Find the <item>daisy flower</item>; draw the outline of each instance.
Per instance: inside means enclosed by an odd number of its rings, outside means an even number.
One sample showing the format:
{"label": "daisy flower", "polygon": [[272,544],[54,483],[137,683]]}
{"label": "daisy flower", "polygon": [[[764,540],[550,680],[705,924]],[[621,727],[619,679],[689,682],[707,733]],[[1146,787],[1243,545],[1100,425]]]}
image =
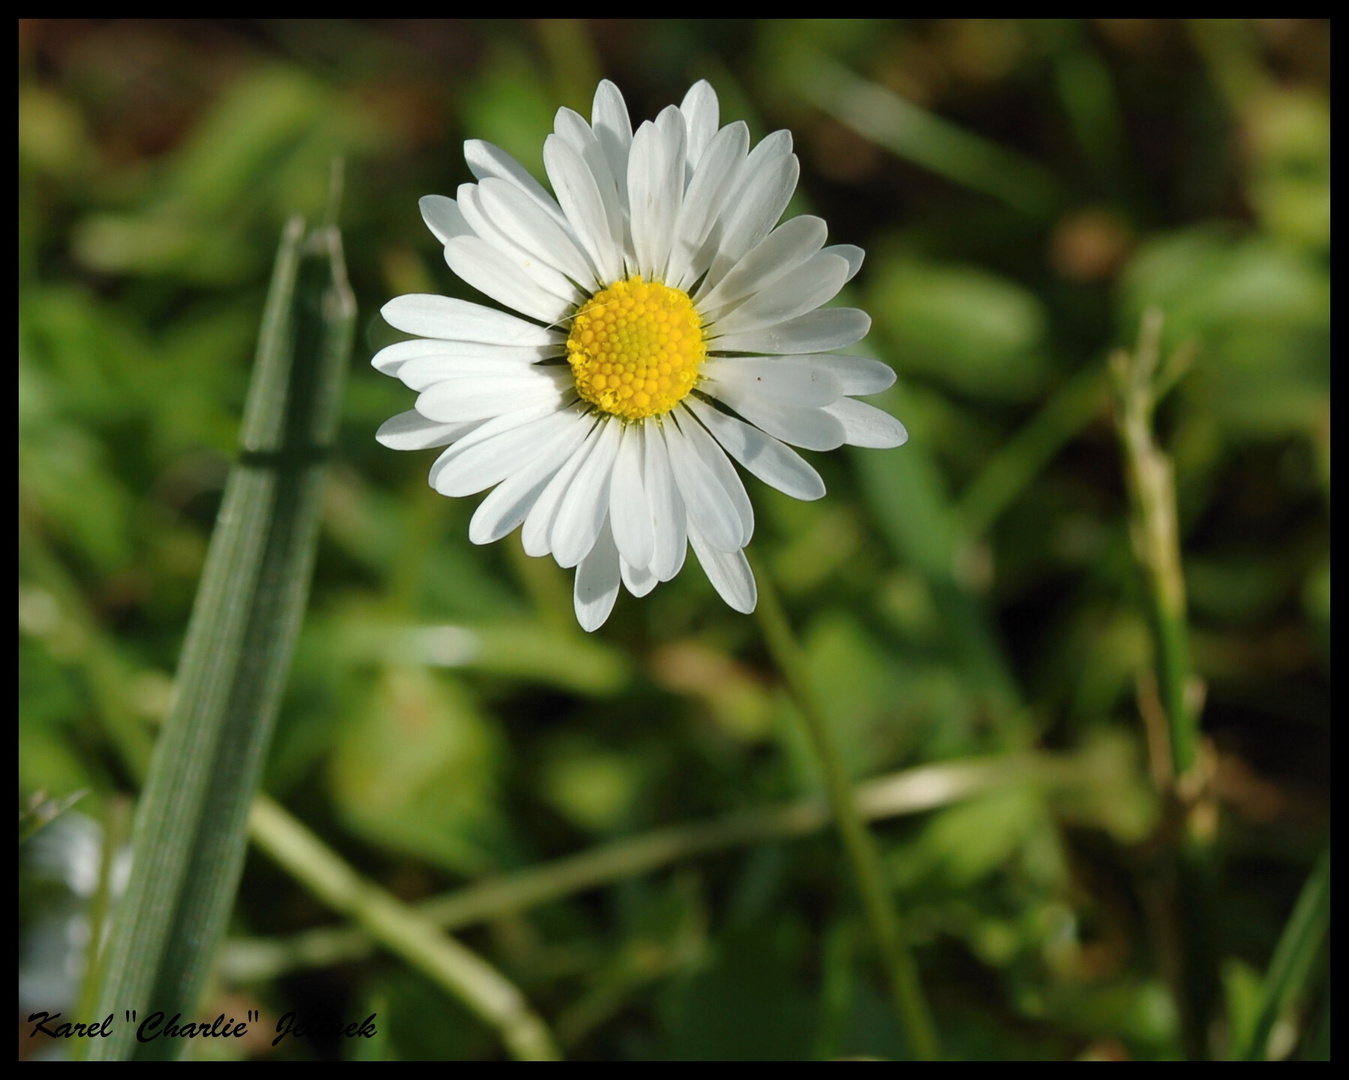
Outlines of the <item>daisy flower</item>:
{"label": "daisy flower", "polygon": [[580,625],[591,632],[608,619],[621,582],[636,597],[679,574],[690,545],[716,590],[733,609],[748,614],[756,605],[756,585],[744,552],[755,526],[751,503],[733,461],[772,487],[800,499],[819,499],[826,490],[817,471],[791,448],[894,447],[908,437],[898,420],[854,398],[885,390],[894,373],[876,360],[837,353],[866,336],[871,320],[857,308],[822,308],[859,269],[864,252],[850,245],[825,246],[827,227],[819,217],[801,216],[777,224],[796,187],[799,169],[788,131],[777,131],[752,148],[744,122],[719,127],[718,97],[706,81],[634,132],[618,87],[605,80],[596,90],[590,122],[563,108],[543,148],[551,194],[515,160],[488,142],[467,141],[465,159],[478,182],[460,185],[455,199],[427,195],[419,206],[453,273],[507,310],[435,295],[402,295],[382,308],[388,324],[416,337],[380,350],[372,364],[419,393],[414,408],[383,423],[376,438],[395,450],[446,447],[430,470],[430,485],[445,496],[466,496],[492,488],[473,516],[468,536],[479,545],[499,540],[521,525],[525,551],[575,569],[574,606]]}

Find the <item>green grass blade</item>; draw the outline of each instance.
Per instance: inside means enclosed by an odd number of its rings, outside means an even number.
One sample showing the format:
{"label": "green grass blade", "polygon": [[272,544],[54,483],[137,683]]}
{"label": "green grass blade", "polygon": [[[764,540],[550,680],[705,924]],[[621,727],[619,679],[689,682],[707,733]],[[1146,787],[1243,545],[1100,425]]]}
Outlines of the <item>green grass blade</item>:
{"label": "green grass blade", "polygon": [[[414,909],[442,931],[453,931],[654,872],[712,853],[812,835],[830,824],[828,805],[822,798],[811,797],[791,802],[736,811],[714,820],[682,823],[615,840],[558,859],[484,879],[418,903]],[[919,813],[1029,780],[1050,790],[1105,792],[1116,802],[1121,784],[1085,755],[1053,755],[1034,753],[1002,759],[976,759],[919,767],[857,784],[857,808],[864,820],[875,821]],[[224,977],[236,983],[259,983],[299,969],[350,962],[371,955],[371,935],[359,927],[319,927],[283,940],[248,939],[226,942],[219,968]],[[259,844],[270,850],[273,845],[260,838]]]}
{"label": "green grass blade", "polygon": [[241,435],[241,458],[230,474],[180,662],[175,701],[156,748],[133,830],[133,871],[100,962],[99,1017],[112,1016],[113,1037],[95,1042],[90,1056],[103,1059],[174,1058],[184,1050],[184,1040],[137,1041],[136,1026],[158,1011],[190,1021],[232,907],[247,841],[247,822],[306,602],[316,541],[324,457],[337,427],[342,380],[350,352],[356,305],[346,284],[339,232],[327,227],[307,236],[298,218],[283,233],[266,309]]}
{"label": "green grass blade", "polygon": [[1038,164],[1013,151],[977,135],[909,101],[885,87],[858,76],[826,55],[812,51],[795,58],[799,65],[795,89],[811,103],[867,139],[901,157],[965,187],[995,197],[1014,209],[1036,218],[1050,217],[1061,198],[1056,179]]}
{"label": "green grass blade", "polygon": [[1234,1055],[1238,1060],[1266,1060],[1270,1035],[1276,1023],[1307,989],[1318,960],[1325,950],[1330,920],[1330,850],[1326,847],[1304,886],[1275,949],[1262,990],[1260,1008],[1249,1036]]}
{"label": "green grass blade", "polygon": [[517,988],[489,964],[443,932],[428,916],[403,903],[385,890],[364,879],[277,804],[261,796],[252,809],[253,836],[261,848],[325,904],[357,921],[372,937],[449,992],[498,1033],[511,1055],[519,1060],[555,1060],[561,1057],[551,1032]]}
{"label": "green grass blade", "polygon": [[1089,367],[1064,383],[1034,418],[991,455],[987,463],[963,493],[957,509],[965,534],[973,539],[984,536],[1003,513],[1023,496],[1063,447],[1081,432],[1099,411],[1104,401],[1105,387],[1099,368]]}

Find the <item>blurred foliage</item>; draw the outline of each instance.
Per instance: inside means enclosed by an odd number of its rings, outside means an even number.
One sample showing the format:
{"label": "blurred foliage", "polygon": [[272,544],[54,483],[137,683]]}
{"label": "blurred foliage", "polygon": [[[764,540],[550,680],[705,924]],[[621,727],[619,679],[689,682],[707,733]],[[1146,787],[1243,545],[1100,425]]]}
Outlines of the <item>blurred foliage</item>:
{"label": "blurred foliage", "polygon": [[[851,294],[875,319],[867,349],[896,368],[901,382],[881,400],[913,433],[905,448],[815,456],[830,496],[802,505],[747,479],[759,513],[755,552],[778,581],[853,776],[864,778],[933,762],[1066,750],[1096,764],[1071,791],[1036,774],[877,828],[949,1055],[962,1058],[1171,1058],[1179,1043],[1147,910],[1152,800],[1134,683],[1150,657],[1103,374],[1106,351],[1134,339],[1145,306],[1163,309],[1168,347],[1193,339],[1199,353],[1160,413],[1162,444],[1174,457],[1221,880],[1214,910],[1233,1025],[1251,1025],[1261,976],[1329,826],[1329,24],[1314,21],[320,22],[21,20],[19,26],[20,797],[22,806],[21,1009],[72,1009],[98,883],[100,826],[113,836],[172,691],[172,676],[236,434],[271,256],[287,216],[323,217],[332,158],[347,160],[341,224],[360,310],[358,356],[394,339],[377,308],[410,290],[464,295],[419,219],[416,198],[466,182],[462,140],[494,140],[536,171],[555,107],[587,108],[597,78],[614,78],[640,121],[705,77],[757,137],[790,126],[803,167],[797,202],[869,254]],[[573,624],[569,573],[523,554],[515,537],[485,549],[466,540],[475,500],[442,500],[425,487],[430,455],[389,453],[371,438],[380,421],[408,406],[404,388],[357,365],[326,497],[315,587],[269,765],[267,789],[364,873],[409,902],[654,829],[764,806],[818,790],[816,770],[750,621],[727,610],[695,566],[641,602],[624,594],[604,631],[587,638]],[[904,1056],[870,944],[832,836],[731,847],[468,929],[466,938],[524,990],[572,1056],[595,1059]],[[484,1028],[415,973],[375,955],[217,987],[209,1012],[381,1019],[378,1050],[357,1040],[241,1041],[229,1053],[280,1058],[496,1058],[502,1051]],[[281,942],[330,918],[298,884],[251,860],[234,920],[238,936]],[[1328,1046],[1328,982],[1275,1027],[1272,1053],[1315,1056]]]}

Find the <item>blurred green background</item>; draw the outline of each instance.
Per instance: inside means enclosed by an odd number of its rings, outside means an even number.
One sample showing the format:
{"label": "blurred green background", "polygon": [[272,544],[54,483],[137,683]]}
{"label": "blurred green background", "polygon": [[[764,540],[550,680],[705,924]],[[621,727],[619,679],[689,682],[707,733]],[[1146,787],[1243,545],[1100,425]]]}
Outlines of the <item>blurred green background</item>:
{"label": "blurred green background", "polygon": [[[372,435],[412,394],[363,363],[396,336],[377,316],[381,303],[407,291],[467,296],[419,218],[416,199],[469,181],[462,140],[488,138],[541,176],[542,143],[558,105],[588,113],[597,80],[616,80],[640,123],[705,77],[756,138],[789,126],[803,167],[793,212],[823,214],[834,241],[864,246],[868,261],[846,296],[875,320],[864,349],[895,367],[900,384],[880,399],[912,432],[903,449],[810,455],[831,491],[802,505],[746,477],[758,516],[753,552],[781,591],[855,778],[968,759],[1055,764],[875,826],[949,1055],[964,1058],[1156,1058],[1179,1052],[1148,896],[1156,807],[1135,687],[1151,656],[1103,359],[1133,341],[1148,304],[1164,310],[1167,349],[1192,340],[1199,352],[1159,416],[1161,444],[1173,455],[1220,882],[1214,911],[1231,1026],[1241,1026],[1293,900],[1329,831],[1329,24],[1313,21],[150,22],[19,21],[19,497],[21,1012],[74,1007],[103,832],[124,838],[137,769],[161,719],[236,434],[275,243],[289,214],[323,217],[333,157],[346,160],[340,220],[360,312],[357,352],[329,482],[314,590],[270,760],[265,788],[365,874],[411,902],[652,830],[772,806],[819,790],[813,761],[752,620],[729,611],[694,564],[641,602],[623,593],[605,628],[587,637],[571,614],[571,573],[522,554],[517,537],[478,549],[466,537],[477,499],[443,500],[425,485],[433,455],[385,451]],[[525,991],[572,1057],[602,1059],[904,1056],[837,840],[827,833],[723,849],[458,931]],[[192,1052],[280,1058],[498,1058],[494,1037],[440,991],[389,957],[249,966],[246,945],[280,945],[334,919],[270,862],[251,855],[208,1013],[381,1017],[379,1042],[254,1040]],[[1329,983],[1296,1014],[1281,1052],[1317,1056]]]}

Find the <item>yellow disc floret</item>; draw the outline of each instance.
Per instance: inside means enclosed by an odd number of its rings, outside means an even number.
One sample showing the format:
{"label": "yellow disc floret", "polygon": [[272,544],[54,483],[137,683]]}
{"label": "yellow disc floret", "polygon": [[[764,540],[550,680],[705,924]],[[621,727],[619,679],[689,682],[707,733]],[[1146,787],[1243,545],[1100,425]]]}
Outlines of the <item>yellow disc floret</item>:
{"label": "yellow disc floret", "polygon": [[634,276],[599,292],[576,311],[566,348],[579,395],[605,412],[632,420],[667,413],[693,388],[706,348],[697,312],[686,292]]}

